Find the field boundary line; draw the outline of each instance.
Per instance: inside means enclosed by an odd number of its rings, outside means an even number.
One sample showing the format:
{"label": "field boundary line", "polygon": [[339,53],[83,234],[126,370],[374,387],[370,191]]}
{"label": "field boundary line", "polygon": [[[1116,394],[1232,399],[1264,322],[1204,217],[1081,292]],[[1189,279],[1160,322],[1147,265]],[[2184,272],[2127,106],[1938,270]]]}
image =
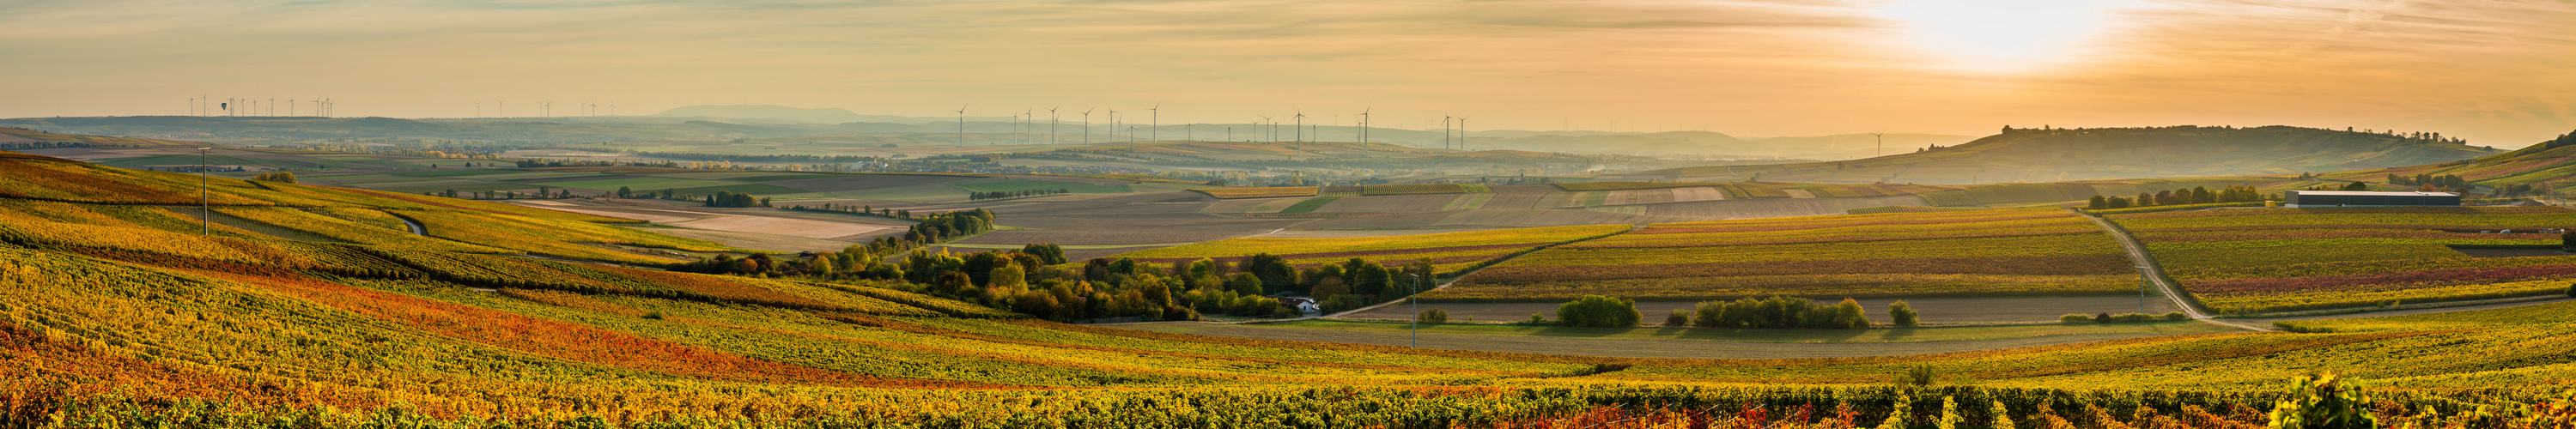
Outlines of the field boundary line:
{"label": "field boundary line", "polygon": [[2218,320],[2206,312],[2195,299],[2191,299],[2168,278],[2161,267],[2138,241],[2124,229],[2102,217],[2092,215],[2069,207],[2067,210],[2094,222],[2115,240],[2139,267],[2145,268],[2140,274],[2143,279],[2156,286],[2191,318],[2205,322],[2257,331],[2271,331],[2266,328]]}

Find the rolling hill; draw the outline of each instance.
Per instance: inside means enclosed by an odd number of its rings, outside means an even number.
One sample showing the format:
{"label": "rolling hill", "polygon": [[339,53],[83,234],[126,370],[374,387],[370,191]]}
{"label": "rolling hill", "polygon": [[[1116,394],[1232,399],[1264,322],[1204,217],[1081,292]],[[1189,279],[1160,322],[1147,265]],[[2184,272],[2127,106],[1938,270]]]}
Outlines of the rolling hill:
{"label": "rolling hill", "polygon": [[2442,139],[2282,126],[2247,128],[2181,126],[2154,128],[2060,129],[2014,129],[1956,146],[1940,147],[1912,153],[1845,161],[1747,166],[1690,167],[1619,175],[1602,180],[1648,180],[1704,182],[1763,181],[1829,183],[1976,184],[2146,178],[2297,174],[2432,164],[2496,154],[2497,150]]}
{"label": "rolling hill", "polygon": [[[1942,421],[2040,423],[2075,415],[2097,425],[2255,427],[2282,392],[2278,381],[2326,369],[2361,375],[2404,389],[2370,408],[2393,416],[2454,422],[2467,409],[2528,413],[2567,409],[2555,388],[2513,386],[2567,381],[2576,346],[2567,304],[2466,313],[2299,323],[2302,333],[2206,333],[1918,355],[1919,344],[1827,344],[1888,350],[1870,357],[1746,359],[1720,352],[1668,358],[1606,357],[1196,336],[1049,322],[920,293],[929,286],[813,275],[719,276],[620,266],[663,266],[663,250],[721,250],[720,245],[607,226],[625,220],[457,199],[120,169],[0,151],[0,427],[1590,427],[1604,416],[1677,412],[1721,420],[1791,409],[1760,421],[1836,427]],[[1119,273],[1099,283],[1048,278],[1039,290],[941,288],[938,293],[1031,303],[1188,298],[1200,291],[1102,286],[1167,275],[1158,264],[1114,264]],[[215,222],[201,225],[190,208],[203,179]],[[1892,385],[1892,374],[1921,373],[1941,385]],[[1751,342],[1749,348],[1814,346]]]}

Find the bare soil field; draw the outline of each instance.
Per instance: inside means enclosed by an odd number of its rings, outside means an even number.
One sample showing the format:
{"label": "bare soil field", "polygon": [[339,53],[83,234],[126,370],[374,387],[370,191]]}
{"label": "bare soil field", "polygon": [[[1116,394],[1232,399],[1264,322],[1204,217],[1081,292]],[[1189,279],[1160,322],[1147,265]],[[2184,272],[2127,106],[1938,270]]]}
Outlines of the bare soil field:
{"label": "bare soil field", "polygon": [[979,178],[972,176],[900,175],[853,175],[808,179],[801,179],[760,182],[765,184],[817,192],[831,192],[891,188],[969,180]]}
{"label": "bare soil field", "polygon": [[1669,190],[1673,193],[1673,202],[1707,201],[1728,199],[1723,191],[1713,187],[1694,187],[1690,188],[1674,188]]}
{"label": "bare soil field", "polygon": [[1459,194],[1429,194],[1419,195],[1359,196],[1336,199],[1314,212],[1320,213],[1413,213],[1436,212],[1459,198]]}
{"label": "bare soil field", "polygon": [[[2068,297],[1946,298],[1904,299],[1918,311],[1925,323],[2034,322],[2054,321],[2064,314],[2126,313],[2139,311],[2139,298],[2132,296],[2072,296]],[[1472,317],[1479,321],[1510,321],[1527,320],[1532,313],[1546,314],[1552,320],[1559,303],[1423,303],[1422,309],[1444,309],[1454,321]],[[1638,307],[1648,320],[1659,320],[1673,310],[1694,308],[1695,302],[1639,302]],[[1345,316],[1362,319],[1411,319],[1413,314],[1408,306],[1390,306]],[[1897,299],[1858,299],[1876,323],[1889,322],[1886,312],[1887,305]],[[2170,299],[2151,297],[2147,301],[2147,313],[2158,314],[2174,311]],[[1840,299],[1822,300],[1826,305]]]}
{"label": "bare soil field", "polygon": [[[1758,359],[1891,356],[1948,353],[2064,344],[2161,335],[2157,334],[2078,334],[1984,340],[1884,343],[1795,343],[1581,338],[1421,333],[1420,347],[1440,349],[1620,357],[1723,359]],[[1313,329],[1191,322],[1108,325],[1119,328],[1202,335],[1263,339],[1405,346],[1413,344],[1412,334],[1401,332],[1379,332],[1331,329]]]}

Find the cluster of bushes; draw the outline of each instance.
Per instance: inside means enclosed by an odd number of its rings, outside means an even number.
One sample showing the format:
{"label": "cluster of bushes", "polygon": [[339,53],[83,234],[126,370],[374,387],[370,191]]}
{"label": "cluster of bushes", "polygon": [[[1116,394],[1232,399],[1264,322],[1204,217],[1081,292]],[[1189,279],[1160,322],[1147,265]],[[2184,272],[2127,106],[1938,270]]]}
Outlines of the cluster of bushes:
{"label": "cluster of bushes", "polygon": [[[1745,298],[1733,301],[1709,301],[1698,303],[1694,310],[1675,310],[1664,319],[1663,325],[1737,329],[1867,329],[1875,324],[1856,300],[1847,298],[1836,305],[1819,305],[1816,301],[1788,296],[1772,296],[1765,298]],[[1638,326],[1642,317],[1632,300],[1595,295],[1588,295],[1559,306],[1557,325],[1576,327],[1615,327]],[[1919,313],[1903,300],[1890,304],[1888,311],[1893,325],[1904,328],[1919,324]],[[1534,314],[1527,323],[1533,325],[1549,324],[1543,314]]]}
{"label": "cluster of bushes", "polygon": [[2092,315],[2080,314],[2068,314],[2061,316],[2061,323],[2073,324],[2090,323],[2139,323],[2190,320],[2189,316],[2181,312],[2171,312],[2159,315],[2140,313],[2126,313],[2120,314],[2100,313]]}
{"label": "cluster of bushes", "polygon": [[[1814,301],[1802,298],[1775,295],[1767,298],[1745,298],[1734,301],[1709,301],[1699,303],[1693,311],[1690,324],[1694,326],[1718,328],[1755,328],[1866,329],[1873,324],[1866,314],[1866,310],[1855,300],[1848,298],[1833,306],[1820,306]],[[1912,312],[1909,305],[1900,302],[1891,307],[1892,312],[1902,307],[1910,321]]]}
{"label": "cluster of bushes", "polygon": [[[2265,195],[2255,188],[2244,185],[2231,185],[2222,190],[2214,191],[2199,186],[2188,190],[2169,190],[2151,194],[2142,193],[2133,198],[2127,197],[2095,195],[2088,200],[2087,209],[2098,210],[2138,207],[2241,202],[2258,202],[2276,198]],[[2366,185],[2355,183],[2367,190]]]}
{"label": "cluster of bushes", "polygon": [[704,202],[706,207],[729,207],[733,208],[752,207],[771,207],[769,198],[758,197],[745,193],[737,193],[720,190],[713,195],[708,197]]}
{"label": "cluster of bushes", "polygon": [[261,173],[254,176],[253,181],[259,181],[279,183],[298,183],[294,173],[281,171],[279,172]]}

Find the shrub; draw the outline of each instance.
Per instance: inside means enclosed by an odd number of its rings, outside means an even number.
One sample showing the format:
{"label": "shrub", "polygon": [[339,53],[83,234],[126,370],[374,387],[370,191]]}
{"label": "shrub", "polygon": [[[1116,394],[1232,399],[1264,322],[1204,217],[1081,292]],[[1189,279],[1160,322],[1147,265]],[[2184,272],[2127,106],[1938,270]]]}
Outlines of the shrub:
{"label": "shrub", "polygon": [[2124,323],[2137,323],[2154,322],[2160,320],[2160,316],[2141,313],[2126,313],[2113,316],[2113,322]]}
{"label": "shrub", "polygon": [[1929,365],[1915,365],[1897,374],[1896,384],[1910,386],[1930,386],[1936,381],[1937,375]]}
{"label": "shrub", "polygon": [[2094,321],[2097,323],[2112,323],[2114,319],[2110,313],[2104,312],[2106,313],[2097,313],[2094,317]]}
{"label": "shrub", "polygon": [[2576,297],[2576,283],[2571,283],[2567,292],[2568,297]]}
{"label": "shrub", "polygon": [[2291,396],[2288,400],[2278,401],[2269,416],[2270,427],[2285,429],[2337,429],[2378,427],[2377,419],[2370,411],[2371,400],[2359,389],[2339,384],[2333,374],[2317,374],[2298,379],[2293,382]]}
{"label": "shrub", "polygon": [[1435,308],[1421,311],[1417,318],[1417,323],[1436,324],[1446,323],[1448,316],[1447,312],[1443,309]]}
{"label": "shrub", "polygon": [[1543,314],[1534,312],[1525,323],[1526,324],[1532,326],[1537,326],[1546,325],[1547,321]]}
{"label": "shrub", "polygon": [[1664,326],[1685,326],[1690,324],[1692,312],[1688,310],[1677,309],[1672,311],[1664,321]]}
{"label": "shrub", "polygon": [[2096,323],[2091,315],[2080,314],[2068,314],[2061,316],[2060,322],[2070,324]]}
{"label": "shrub", "polygon": [[2182,312],[2177,311],[2167,313],[2162,316],[2165,321],[2183,321],[2191,319],[2188,315]]}
{"label": "shrub", "polygon": [[1919,313],[1911,308],[1910,304],[1904,301],[1900,300],[1890,304],[1888,310],[1892,323],[1897,326],[1904,327],[1910,327],[1919,324]]}
{"label": "shrub", "polygon": [[1586,327],[1614,327],[1637,326],[1641,321],[1642,315],[1634,306],[1634,301],[1598,295],[1588,295],[1559,306],[1559,323],[1565,326]]}
{"label": "shrub", "polygon": [[661,320],[666,318],[666,316],[662,311],[656,310],[645,313],[642,317],[648,319]]}

